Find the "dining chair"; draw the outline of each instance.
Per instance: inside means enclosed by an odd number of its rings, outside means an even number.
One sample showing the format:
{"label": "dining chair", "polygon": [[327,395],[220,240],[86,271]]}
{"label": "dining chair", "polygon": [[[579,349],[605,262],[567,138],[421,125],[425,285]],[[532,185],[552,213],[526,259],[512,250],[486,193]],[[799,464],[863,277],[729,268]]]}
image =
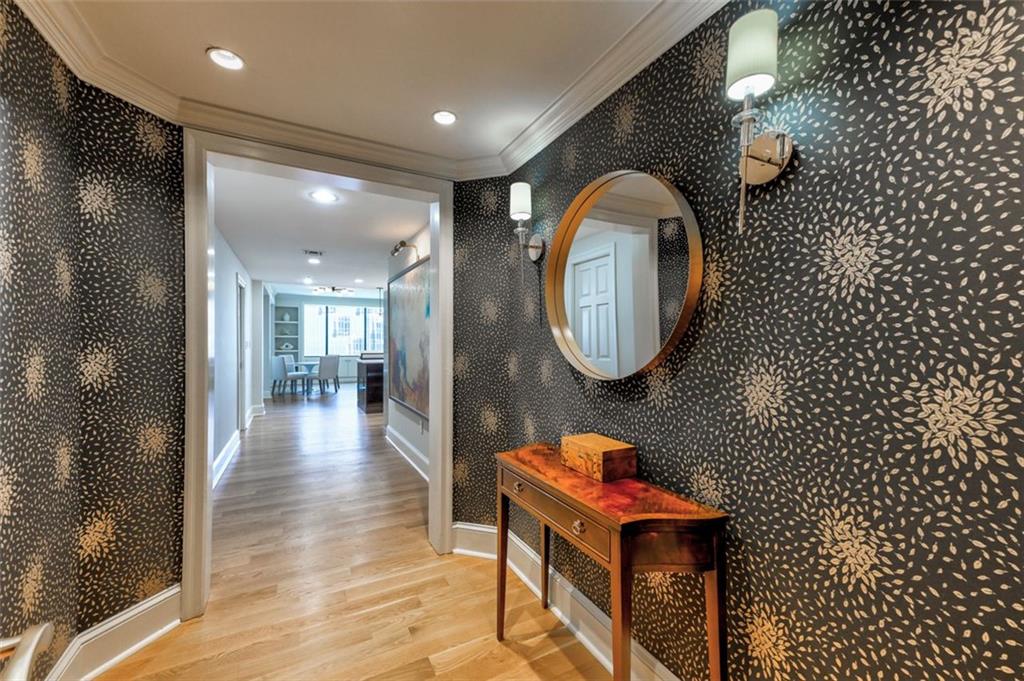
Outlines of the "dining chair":
{"label": "dining chair", "polygon": [[340,356],[336,355],[329,355],[320,357],[317,371],[309,376],[310,381],[316,380],[319,384],[321,393],[325,392],[325,384],[329,384],[333,380],[336,394],[339,388],[339,381],[338,376],[340,360]]}
{"label": "dining chair", "polygon": [[285,360],[285,356],[274,356],[272,362],[272,378],[271,397],[275,397],[275,391],[279,391],[283,389],[286,383],[287,375]]}
{"label": "dining chair", "polygon": [[293,356],[289,355],[282,355],[285,363],[286,382],[291,382],[293,395],[296,391],[296,382],[301,381],[305,390],[306,380],[309,375],[306,371],[298,369],[297,370]]}

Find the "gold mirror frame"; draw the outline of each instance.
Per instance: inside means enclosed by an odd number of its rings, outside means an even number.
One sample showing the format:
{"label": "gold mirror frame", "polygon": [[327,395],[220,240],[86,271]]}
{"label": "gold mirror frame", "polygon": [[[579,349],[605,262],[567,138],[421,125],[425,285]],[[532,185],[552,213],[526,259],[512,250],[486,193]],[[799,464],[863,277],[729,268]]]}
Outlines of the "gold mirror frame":
{"label": "gold mirror frame", "polygon": [[[662,179],[641,171],[624,170],[609,173],[588,184],[575,198],[563,216],[550,245],[545,288],[546,307],[550,329],[558,347],[572,366],[585,375],[600,380],[621,380],[653,369],[662,363],[675,348],[684,335],[698,302],[703,272],[702,243],[696,218],[688,203],[676,187]],[[645,175],[660,182],[672,195],[679,206],[687,240],[689,263],[686,293],[680,313],[672,332],[657,354],[646,364],[635,372],[626,376],[610,376],[597,369],[580,353],[569,323],[564,300],[564,278],[571,246],[580,225],[600,198],[612,188],[616,180],[631,175]]]}

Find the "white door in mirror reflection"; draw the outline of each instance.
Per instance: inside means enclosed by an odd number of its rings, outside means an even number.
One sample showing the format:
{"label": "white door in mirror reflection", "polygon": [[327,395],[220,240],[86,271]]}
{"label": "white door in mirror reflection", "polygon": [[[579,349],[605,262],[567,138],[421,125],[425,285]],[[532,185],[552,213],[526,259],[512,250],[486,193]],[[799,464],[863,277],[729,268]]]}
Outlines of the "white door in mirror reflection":
{"label": "white door in mirror reflection", "polygon": [[572,258],[569,264],[572,272],[570,297],[571,303],[572,327],[581,352],[595,367],[613,374],[618,374],[618,351],[616,327],[616,269],[614,243],[582,254]]}

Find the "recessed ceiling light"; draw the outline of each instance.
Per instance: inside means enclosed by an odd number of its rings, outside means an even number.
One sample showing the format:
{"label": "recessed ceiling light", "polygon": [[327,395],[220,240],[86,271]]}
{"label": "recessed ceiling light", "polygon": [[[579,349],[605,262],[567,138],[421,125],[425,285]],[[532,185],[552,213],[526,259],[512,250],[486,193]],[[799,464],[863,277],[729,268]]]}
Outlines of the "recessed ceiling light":
{"label": "recessed ceiling light", "polygon": [[313,256],[308,258],[307,262],[312,265],[317,265],[321,263],[321,261],[319,257],[317,257]]}
{"label": "recessed ceiling light", "polygon": [[457,121],[457,117],[453,112],[445,110],[441,110],[433,113],[433,120],[440,125],[451,125]]}
{"label": "recessed ceiling light", "polygon": [[230,70],[241,70],[244,66],[244,61],[240,56],[228,49],[217,47],[211,47],[206,50],[207,55],[214,63],[223,68]]}
{"label": "recessed ceiling light", "polygon": [[312,278],[307,276],[303,278],[303,284],[307,285],[311,285],[313,283],[313,279]]}
{"label": "recessed ceiling light", "polygon": [[330,204],[338,202],[340,198],[337,194],[327,189],[319,188],[308,193],[309,198],[314,201],[321,204]]}
{"label": "recessed ceiling light", "polygon": [[358,284],[364,283],[364,280],[360,278],[356,278],[355,280],[354,278],[354,282]]}
{"label": "recessed ceiling light", "polygon": [[215,255],[215,251],[214,248],[208,248],[207,250],[207,254],[211,256]]}

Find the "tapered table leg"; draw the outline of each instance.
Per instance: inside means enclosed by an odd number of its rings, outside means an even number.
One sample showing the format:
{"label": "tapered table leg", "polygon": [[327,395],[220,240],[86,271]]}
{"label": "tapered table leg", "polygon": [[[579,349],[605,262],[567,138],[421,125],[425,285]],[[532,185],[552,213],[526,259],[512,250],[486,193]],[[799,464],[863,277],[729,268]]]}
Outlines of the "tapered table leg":
{"label": "tapered table leg", "polygon": [[504,637],[504,623],[507,569],[508,527],[509,503],[509,498],[501,491],[499,479],[497,510],[497,530],[498,536],[497,559],[497,614],[496,637],[500,642]]}
{"label": "tapered table leg", "polygon": [[541,563],[541,600],[543,609],[547,609],[549,605],[549,556],[550,534],[550,527],[544,523],[541,523],[541,541],[540,545]]}
{"label": "tapered table leg", "polygon": [[724,545],[724,537],[716,536],[714,540],[715,562],[715,569],[704,573],[708,643],[709,668],[711,681],[727,681],[727,646],[726,623],[726,569]]}
{"label": "tapered table leg", "polygon": [[633,578],[629,547],[625,537],[617,534],[613,536],[611,548],[611,588],[612,610],[612,643],[613,677],[614,681],[629,681],[631,660],[631,593]]}

